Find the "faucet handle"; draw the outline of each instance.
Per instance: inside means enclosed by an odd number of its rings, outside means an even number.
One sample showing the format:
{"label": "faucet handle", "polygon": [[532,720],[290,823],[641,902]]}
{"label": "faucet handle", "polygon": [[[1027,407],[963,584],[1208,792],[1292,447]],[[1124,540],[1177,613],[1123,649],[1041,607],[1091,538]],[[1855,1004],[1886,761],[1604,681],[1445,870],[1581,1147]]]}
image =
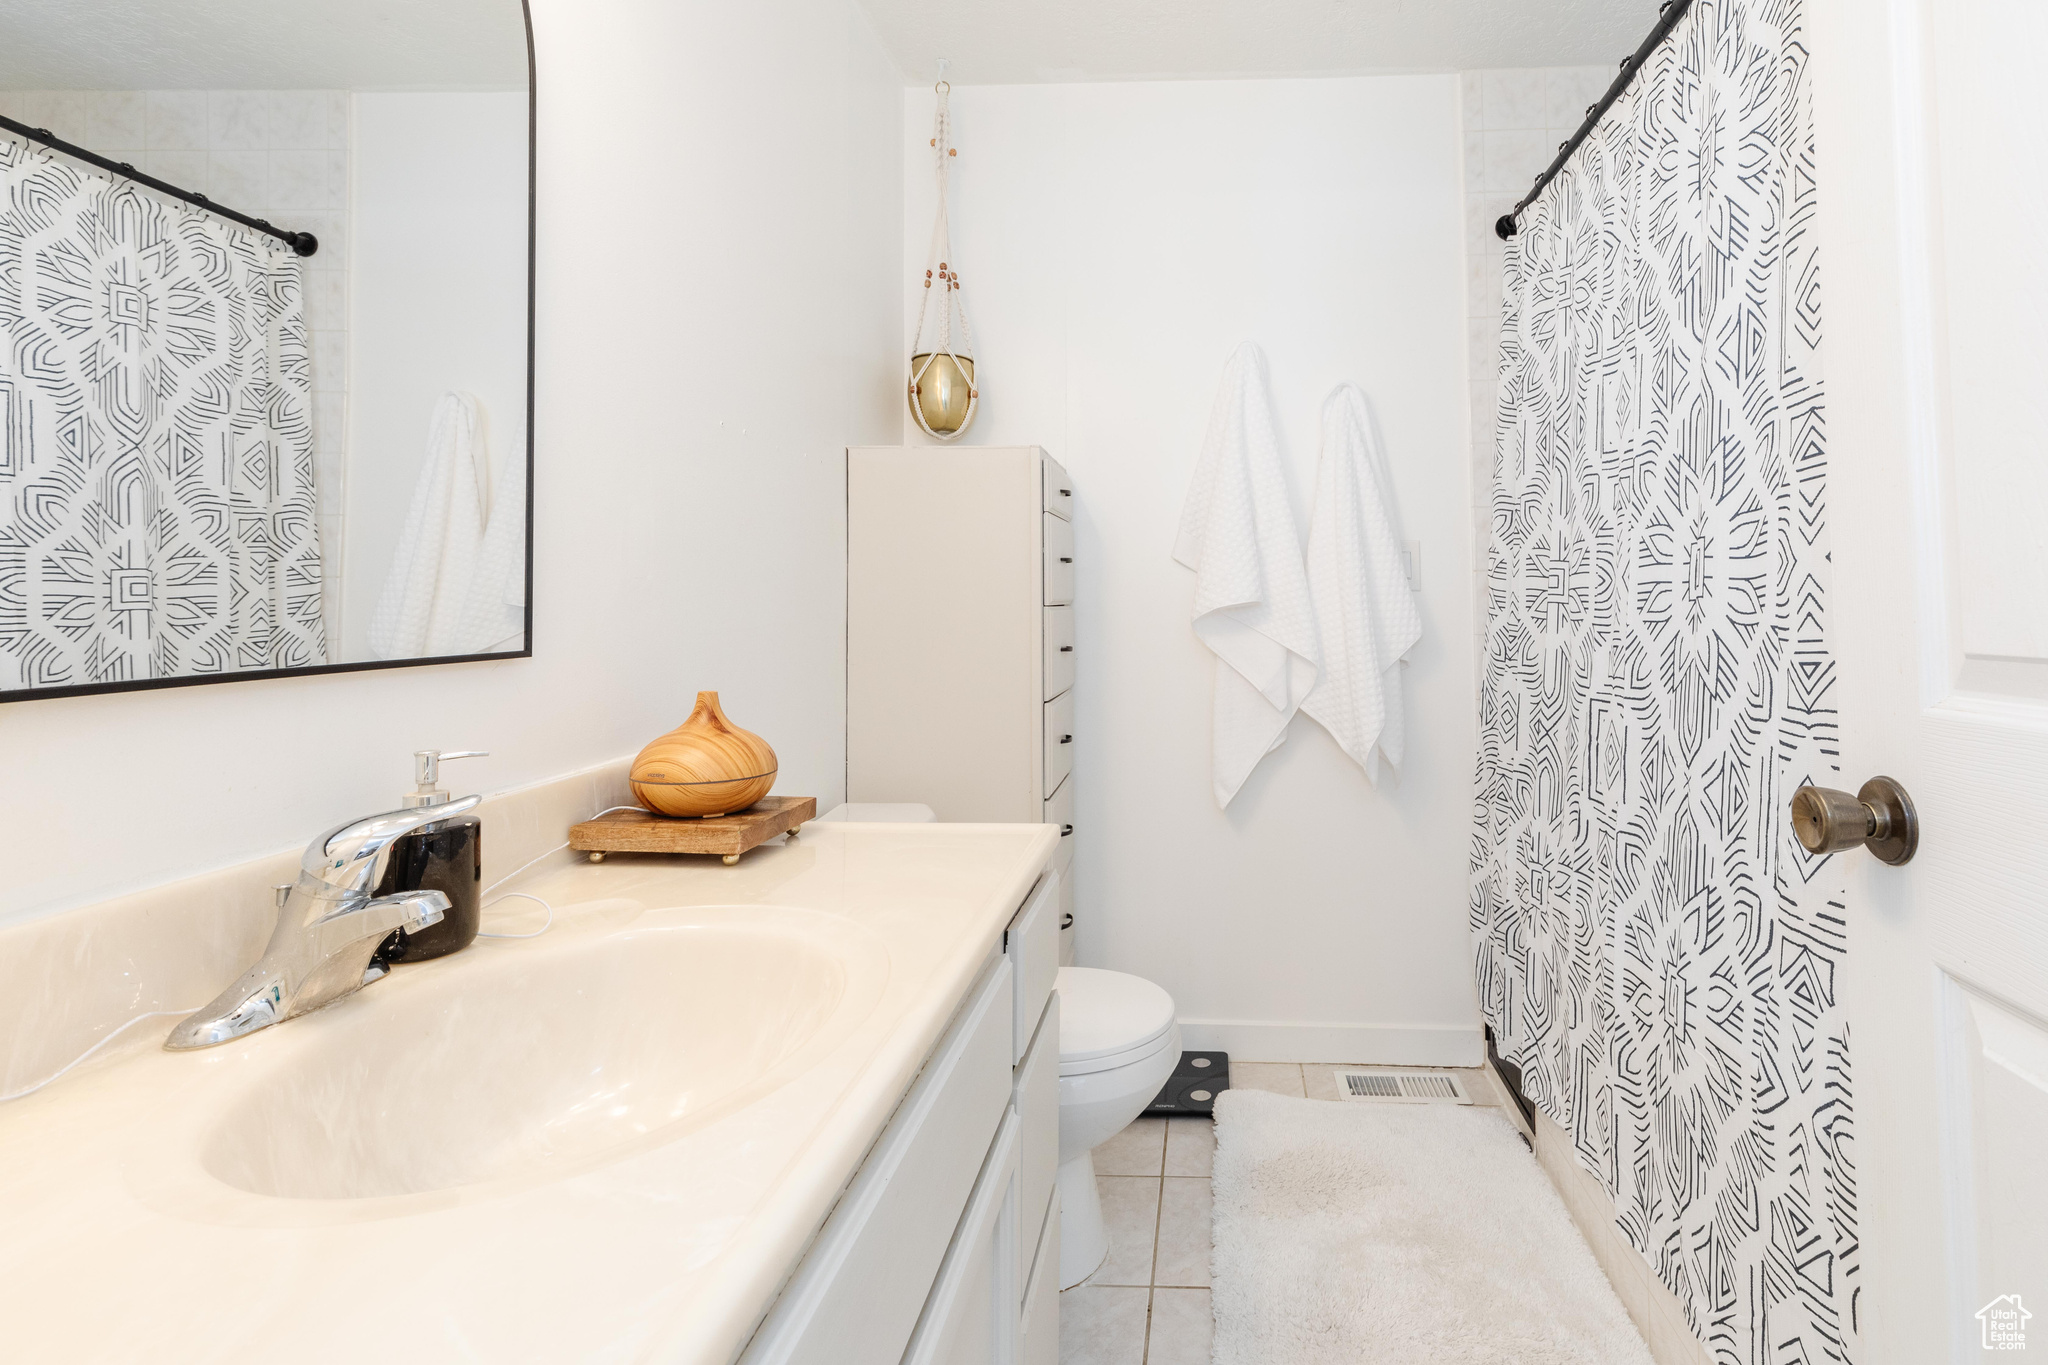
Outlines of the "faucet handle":
{"label": "faucet handle", "polygon": [[323,899],[341,896],[367,896],[382,871],[385,853],[395,840],[422,827],[466,813],[481,803],[480,793],[432,806],[415,807],[379,813],[337,826],[311,841],[302,858],[302,877],[318,884],[317,892]]}
{"label": "faucet handle", "polygon": [[387,905],[400,919],[399,928],[407,932],[416,933],[441,922],[451,905],[448,895],[439,890],[415,890],[369,901],[369,909]]}

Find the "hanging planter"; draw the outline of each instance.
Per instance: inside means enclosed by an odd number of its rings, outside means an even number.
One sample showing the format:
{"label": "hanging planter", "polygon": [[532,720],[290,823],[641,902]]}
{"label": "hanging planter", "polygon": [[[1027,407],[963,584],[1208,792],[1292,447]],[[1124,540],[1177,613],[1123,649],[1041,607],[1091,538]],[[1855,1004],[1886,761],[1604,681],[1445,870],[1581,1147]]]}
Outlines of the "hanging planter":
{"label": "hanging planter", "polygon": [[948,352],[924,352],[913,355],[911,363],[910,403],[922,429],[942,440],[950,440],[961,434],[972,419],[976,401],[973,385],[974,363],[971,356],[957,356]]}
{"label": "hanging planter", "polygon": [[948,165],[956,153],[951,141],[948,82],[942,80],[934,87],[937,99],[932,140],[938,195],[938,208],[925,277],[923,299],[913,340],[907,385],[908,402],[914,418],[925,433],[941,441],[957,440],[972,422],[978,405],[978,388],[966,307],[957,270],[953,270],[948,213]]}

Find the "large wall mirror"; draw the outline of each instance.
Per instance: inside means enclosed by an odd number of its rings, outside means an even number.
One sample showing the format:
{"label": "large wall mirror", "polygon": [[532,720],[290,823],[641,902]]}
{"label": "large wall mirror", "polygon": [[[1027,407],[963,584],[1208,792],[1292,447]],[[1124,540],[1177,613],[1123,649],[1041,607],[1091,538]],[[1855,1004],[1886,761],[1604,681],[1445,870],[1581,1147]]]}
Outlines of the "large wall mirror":
{"label": "large wall mirror", "polygon": [[9,0],[0,14],[0,701],[530,653],[532,63],[522,0]]}

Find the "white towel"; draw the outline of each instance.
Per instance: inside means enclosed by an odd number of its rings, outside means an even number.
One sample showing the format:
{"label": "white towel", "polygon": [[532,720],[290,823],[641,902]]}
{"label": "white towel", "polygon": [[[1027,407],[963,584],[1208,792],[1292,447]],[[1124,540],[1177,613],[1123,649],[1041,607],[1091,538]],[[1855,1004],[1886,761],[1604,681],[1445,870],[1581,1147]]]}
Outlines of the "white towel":
{"label": "white towel", "polygon": [[459,620],[453,653],[495,653],[522,649],[525,643],[526,493],[523,460],[510,465],[510,476],[494,481],[489,517]]}
{"label": "white towel", "polygon": [[1198,574],[1193,610],[1194,632],[1216,656],[1213,726],[1213,784],[1218,805],[1226,807],[1263,756],[1283,743],[1287,726],[1313,686],[1317,672],[1317,637],[1297,526],[1287,496],[1261,351],[1246,341],[1227,363],[1183,513],[1173,558]]}
{"label": "white towel", "polygon": [[1301,709],[1324,725],[1377,786],[1380,759],[1398,770],[1404,755],[1400,668],[1403,657],[1421,637],[1421,618],[1403,566],[1403,549],[1388,473],[1374,438],[1366,396],[1357,386],[1346,382],[1332,391],[1323,404],[1320,463],[1306,559],[1308,583],[1319,631],[1321,674]]}
{"label": "white towel", "polygon": [[489,461],[476,399],[468,393],[448,392],[437,402],[431,422],[426,460],[416,484],[401,537],[371,625],[370,646],[376,657],[387,659],[469,654],[506,646],[500,642],[523,622],[524,490],[507,490],[494,514]]}

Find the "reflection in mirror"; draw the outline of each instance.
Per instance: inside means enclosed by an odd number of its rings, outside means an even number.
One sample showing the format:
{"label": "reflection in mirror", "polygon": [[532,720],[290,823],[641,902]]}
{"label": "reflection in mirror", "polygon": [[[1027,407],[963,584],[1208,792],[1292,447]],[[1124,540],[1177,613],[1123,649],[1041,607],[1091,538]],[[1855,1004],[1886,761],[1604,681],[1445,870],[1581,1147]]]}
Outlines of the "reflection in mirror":
{"label": "reflection in mirror", "polygon": [[528,649],[530,83],[525,15],[517,0],[12,0],[0,25],[0,700],[228,679],[275,671],[523,653]]}

